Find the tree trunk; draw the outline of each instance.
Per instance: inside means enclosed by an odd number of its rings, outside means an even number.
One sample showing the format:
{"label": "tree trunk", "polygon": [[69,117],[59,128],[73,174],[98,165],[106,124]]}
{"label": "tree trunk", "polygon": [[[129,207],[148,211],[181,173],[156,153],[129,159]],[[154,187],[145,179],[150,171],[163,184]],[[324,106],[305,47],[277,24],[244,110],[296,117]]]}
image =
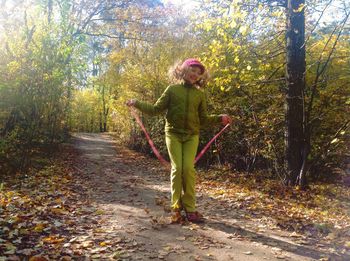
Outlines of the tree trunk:
{"label": "tree trunk", "polygon": [[286,105],[286,127],[285,131],[286,151],[286,160],[287,176],[285,181],[289,185],[297,185],[297,180],[303,164],[304,135],[303,124],[304,111],[303,100],[303,93],[305,85],[305,69],[306,65],[305,58],[305,19],[304,10],[305,0],[288,0],[287,11],[286,51],[286,82],[287,86]]}
{"label": "tree trunk", "polygon": [[108,116],[109,108],[106,108],[105,104],[104,106],[104,126],[103,131],[106,132],[107,132],[107,124]]}
{"label": "tree trunk", "polygon": [[103,124],[102,122],[103,120],[101,111],[99,114],[99,124],[100,132],[103,132]]}

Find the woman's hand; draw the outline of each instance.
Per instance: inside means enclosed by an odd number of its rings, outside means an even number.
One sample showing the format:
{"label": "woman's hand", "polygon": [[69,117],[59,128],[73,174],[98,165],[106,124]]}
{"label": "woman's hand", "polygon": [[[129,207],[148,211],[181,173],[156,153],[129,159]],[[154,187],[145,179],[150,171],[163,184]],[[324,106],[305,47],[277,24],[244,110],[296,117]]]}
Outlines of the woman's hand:
{"label": "woman's hand", "polygon": [[130,107],[135,105],[136,101],[136,99],[132,99],[128,101],[127,100],[126,105]]}
{"label": "woman's hand", "polygon": [[221,120],[223,125],[231,124],[232,123],[232,119],[229,115],[225,114],[222,114],[221,116]]}

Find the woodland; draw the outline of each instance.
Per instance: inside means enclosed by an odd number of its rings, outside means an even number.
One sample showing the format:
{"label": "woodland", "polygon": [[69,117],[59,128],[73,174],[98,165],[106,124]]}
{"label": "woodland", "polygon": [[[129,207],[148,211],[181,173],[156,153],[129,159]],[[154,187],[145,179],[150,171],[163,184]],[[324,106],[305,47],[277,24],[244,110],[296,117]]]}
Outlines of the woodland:
{"label": "woodland", "polygon": [[[299,218],[299,223],[311,222],[319,235],[330,236],[341,245],[340,255],[350,251],[349,133],[350,119],[350,5],[348,0],[213,0],[177,1],[145,0],[73,0],[0,0],[0,225],[0,251],[13,255],[20,244],[14,243],[25,229],[35,231],[38,238],[46,229],[40,222],[19,226],[24,220],[15,213],[29,211],[24,205],[36,206],[22,190],[26,185],[39,182],[42,187],[48,182],[54,187],[55,176],[64,177],[65,167],[55,165],[65,145],[70,142],[72,133],[109,133],[119,144],[148,157],[155,158],[144,134],[125,104],[131,97],[154,103],[169,84],[168,71],[173,64],[189,57],[198,58],[207,68],[211,77],[205,89],[210,114],[230,114],[234,122],[212,145],[197,164],[198,172],[220,189],[222,195],[230,191],[224,183],[256,189],[292,204],[288,211],[295,210],[292,218],[282,226],[299,232],[295,217],[309,209],[310,216],[318,216],[317,221]],[[164,115],[153,117],[139,113],[143,122],[160,153],[166,157],[167,153],[164,138]],[[219,131],[220,126],[201,131],[200,149]],[[47,236],[46,243],[61,244],[60,239]],[[274,216],[285,215],[274,211],[275,206],[263,210]]]}

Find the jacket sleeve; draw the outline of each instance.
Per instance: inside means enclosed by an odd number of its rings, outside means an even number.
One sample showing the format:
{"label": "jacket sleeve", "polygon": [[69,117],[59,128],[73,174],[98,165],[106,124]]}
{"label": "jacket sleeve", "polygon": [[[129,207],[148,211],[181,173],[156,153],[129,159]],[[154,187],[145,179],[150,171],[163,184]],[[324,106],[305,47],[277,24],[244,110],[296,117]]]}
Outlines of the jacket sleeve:
{"label": "jacket sleeve", "polygon": [[167,109],[170,99],[170,86],[166,88],[166,89],[160,97],[156,102],[157,103],[151,104],[146,102],[142,102],[137,100],[134,106],[134,107],[147,114],[151,115],[155,115],[160,113]]}
{"label": "jacket sleeve", "polygon": [[203,91],[201,102],[199,108],[199,116],[200,120],[201,128],[204,128],[213,127],[213,125],[220,125],[221,121],[221,116],[219,115],[208,115],[207,112],[207,101],[205,93]]}

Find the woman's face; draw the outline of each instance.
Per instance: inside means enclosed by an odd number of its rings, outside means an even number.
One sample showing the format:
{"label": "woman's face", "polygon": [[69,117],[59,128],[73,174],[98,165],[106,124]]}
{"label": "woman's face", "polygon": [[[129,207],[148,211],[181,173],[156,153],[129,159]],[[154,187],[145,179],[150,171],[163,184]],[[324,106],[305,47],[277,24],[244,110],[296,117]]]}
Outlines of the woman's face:
{"label": "woman's face", "polygon": [[187,83],[194,84],[200,80],[200,78],[202,75],[202,73],[201,68],[200,68],[197,66],[190,66],[185,74],[184,79]]}

